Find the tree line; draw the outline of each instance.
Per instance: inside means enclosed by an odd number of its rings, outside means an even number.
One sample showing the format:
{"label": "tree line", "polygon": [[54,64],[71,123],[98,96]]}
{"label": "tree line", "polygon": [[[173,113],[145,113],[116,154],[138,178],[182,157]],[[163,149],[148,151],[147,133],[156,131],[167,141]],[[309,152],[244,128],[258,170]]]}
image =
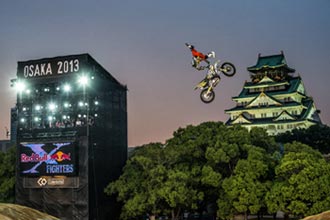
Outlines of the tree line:
{"label": "tree line", "polygon": [[[239,126],[228,127],[221,122],[206,122],[196,126],[190,125],[184,128],[180,128],[173,133],[173,137],[163,143],[150,143],[136,148],[123,169],[122,175],[115,181],[108,184],[104,192],[115,197],[122,204],[121,219],[139,219],[147,213],[152,220],[161,215],[165,215],[174,220],[178,219],[185,213],[207,213],[219,219],[229,219],[238,214],[246,216],[253,215],[273,214],[280,210],[284,212],[286,217],[301,217],[318,213],[330,209],[330,164],[326,159],[330,152],[330,127],[323,125],[316,125],[304,130],[295,130],[274,137],[268,136],[266,130],[255,128],[249,131]],[[15,146],[8,151],[0,153],[0,202],[14,202],[15,169],[16,161]]]}
{"label": "tree line", "polygon": [[228,127],[221,122],[208,122],[195,126],[190,125],[184,128],[179,128],[165,144],[159,143],[151,143],[136,148],[124,167],[122,175],[115,181],[110,183],[105,190],[106,195],[115,195],[122,205],[121,219],[138,219],[147,213],[151,220],[163,214],[174,220],[178,219],[186,212],[208,213],[219,219],[231,219],[236,215],[243,215],[246,220],[249,215],[275,214],[279,210],[285,213],[285,218],[292,217],[301,217],[318,213],[330,209],[330,165],[323,155],[330,152],[330,129],[326,126],[313,126],[306,130],[296,130],[274,137],[268,136],[266,130],[259,128],[255,128],[249,131],[239,126]]}

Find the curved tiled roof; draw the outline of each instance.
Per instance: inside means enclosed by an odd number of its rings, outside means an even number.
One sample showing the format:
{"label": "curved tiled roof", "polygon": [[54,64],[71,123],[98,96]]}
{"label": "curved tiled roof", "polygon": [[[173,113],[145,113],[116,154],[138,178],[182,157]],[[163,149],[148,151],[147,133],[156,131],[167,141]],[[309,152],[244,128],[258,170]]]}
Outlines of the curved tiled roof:
{"label": "curved tiled roof", "polygon": [[[284,91],[280,90],[281,91],[267,91],[267,94],[271,96],[282,94],[288,94],[296,92],[301,82],[301,77],[299,76],[297,77],[292,77],[289,81],[289,88]],[[251,85],[251,83],[245,83],[244,87],[243,88],[239,95],[235,97],[232,97],[232,99],[247,98],[256,96],[257,93],[249,93],[249,89],[245,85]],[[273,84],[274,86],[277,84]]]}
{"label": "curved tiled roof", "polygon": [[252,66],[247,68],[247,70],[253,73],[257,72],[263,69],[268,69],[283,68],[287,70],[287,72],[295,72],[295,70],[289,67],[288,66],[283,53],[280,53],[282,54],[267,56],[261,56],[259,55],[256,65]]}

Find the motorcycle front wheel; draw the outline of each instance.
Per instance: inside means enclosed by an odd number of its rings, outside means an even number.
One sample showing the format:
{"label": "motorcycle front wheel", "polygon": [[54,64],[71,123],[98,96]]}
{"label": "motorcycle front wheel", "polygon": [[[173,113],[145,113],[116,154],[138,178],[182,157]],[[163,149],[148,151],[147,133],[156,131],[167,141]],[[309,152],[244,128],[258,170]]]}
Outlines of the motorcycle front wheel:
{"label": "motorcycle front wheel", "polygon": [[202,90],[200,94],[200,96],[201,100],[205,103],[210,103],[214,100],[215,96],[215,94],[213,90],[209,91],[208,92],[208,88],[207,88],[203,90]]}
{"label": "motorcycle front wheel", "polygon": [[233,77],[231,76],[235,75],[236,71],[236,69],[234,65],[228,62],[224,62],[221,66],[221,72],[225,75],[229,77]]}

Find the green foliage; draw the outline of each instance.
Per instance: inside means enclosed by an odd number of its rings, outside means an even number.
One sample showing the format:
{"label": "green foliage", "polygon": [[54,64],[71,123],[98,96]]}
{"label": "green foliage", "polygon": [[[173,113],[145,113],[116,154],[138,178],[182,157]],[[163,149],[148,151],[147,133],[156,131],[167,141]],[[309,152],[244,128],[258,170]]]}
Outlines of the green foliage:
{"label": "green foliage", "polygon": [[155,215],[161,212],[162,204],[162,200],[159,194],[159,189],[163,184],[163,182],[166,177],[166,169],[162,162],[163,157],[162,146],[160,143],[151,144],[140,147],[128,161],[124,168],[123,173],[118,180],[109,184],[105,190],[105,193],[109,195],[116,193],[118,200],[123,202],[124,206],[120,217],[124,219],[141,215],[147,213],[151,215]]}
{"label": "green foliage", "polygon": [[14,201],[14,195],[15,177],[16,157],[16,151],[15,147],[11,147],[6,153],[2,152],[0,152],[0,202],[4,202],[9,203]]}
{"label": "green foliage", "polygon": [[[201,213],[211,206],[216,206],[217,210],[212,211],[220,219],[229,219],[238,214],[248,215],[261,213],[268,209],[270,213],[281,210],[288,214],[299,216],[318,213],[327,209],[330,205],[330,166],[324,159],[319,151],[299,142],[291,141],[285,144],[282,150],[273,137],[269,137],[265,129],[255,128],[250,131],[240,126],[227,127],[222,122],[206,122],[196,126],[190,125],[185,128],[179,128],[165,144],[153,143],[136,148],[126,165],[119,179],[109,184],[105,190],[106,194],[116,194],[118,200],[123,203],[121,218],[125,219],[140,216],[148,213],[151,217],[160,214],[171,214],[173,220],[178,218],[183,210]],[[318,143],[325,143],[320,139]]]}
{"label": "green foliage", "polygon": [[274,153],[274,152],[279,150],[279,145],[276,143],[275,138],[268,135],[266,129],[256,127],[251,129],[250,133],[252,145],[260,147],[264,149],[270,154]]}
{"label": "green foliage", "polygon": [[224,180],[222,185],[234,208],[238,213],[250,214],[257,214],[264,205],[264,198],[266,193],[271,186],[271,182],[267,181],[267,177],[269,166],[267,160],[266,161],[267,156],[265,151],[261,148],[255,147],[251,147],[248,151],[248,155],[247,159],[243,159],[239,160],[234,170],[234,174],[228,178]]}
{"label": "green foliage", "polygon": [[289,142],[298,141],[318,150],[323,154],[329,154],[330,152],[330,127],[326,125],[317,124],[310,127],[306,129],[295,129],[290,132],[287,132],[283,134],[279,134],[276,138],[278,142],[289,143]]}
{"label": "green foliage", "polygon": [[[276,177],[275,182],[271,190],[267,194],[266,201],[270,212],[275,212],[279,210],[297,216],[301,216],[315,214],[327,210],[330,206],[330,200],[329,196],[330,190],[330,166],[321,155],[320,153],[305,145],[295,141],[294,143],[285,145],[285,154],[280,163],[275,169]],[[299,151],[296,149],[303,149]]]}

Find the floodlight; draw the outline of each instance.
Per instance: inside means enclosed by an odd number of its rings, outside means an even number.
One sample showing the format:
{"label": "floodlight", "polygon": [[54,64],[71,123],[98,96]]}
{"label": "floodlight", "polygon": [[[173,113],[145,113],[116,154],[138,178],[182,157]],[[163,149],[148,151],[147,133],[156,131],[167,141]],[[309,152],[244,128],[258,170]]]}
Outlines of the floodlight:
{"label": "floodlight", "polygon": [[67,92],[71,91],[71,86],[69,84],[65,84],[63,87],[64,91]]}
{"label": "floodlight", "polygon": [[40,111],[42,107],[43,106],[37,105],[35,106],[35,110]]}
{"label": "floodlight", "polygon": [[24,123],[25,122],[25,118],[21,118],[20,121],[20,122]]}
{"label": "floodlight", "polygon": [[69,103],[65,102],[64,105],[65,108],[69,108],[71,105]]}
{"label": "floodlight", "polygon": [[86,86],[87,85],[89,81],[88,77],[83,75],[84,76],[80,76],[78,80],[78,83],[83,86]]}
{"label": "floodlight", "polygon": [[84,106],[84,104],[81,100],[78,104],[80,107]]}
{"label": "floodlight", "polygon": [[22,81],[16,81],[14,85],[15,88],[17,92],[21,92],[25,90],[26,86],[26,84]]}
{"label": "floodlight", "polygon": [[55,111],[56,107],[57,106],[53,103],[49,103],[48,107],[50,111]]}
{"label": "floodlight", "polygon": [[100,103],[97,101],[95,101],[94,104],[97,105]]}

